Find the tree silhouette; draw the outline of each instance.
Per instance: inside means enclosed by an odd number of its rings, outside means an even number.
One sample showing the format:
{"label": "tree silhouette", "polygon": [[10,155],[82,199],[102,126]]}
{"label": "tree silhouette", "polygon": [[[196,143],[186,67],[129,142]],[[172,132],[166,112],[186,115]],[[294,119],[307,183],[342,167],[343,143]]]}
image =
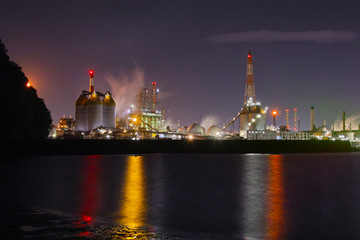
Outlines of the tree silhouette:
{"label": "tree silhouette", "polygon": [[42,99],[38,97],[35,89],[31,86],[27,86],[28,80],[19,65],[12,61],[7,54],[7,49],[0,38],[0,87],[1,91],[0,96],[1,115],[0,120],[1,125],[0,138],[3,139],[38,139],[45,138],[49,135],[50,126],[52,121],[50,113]]}

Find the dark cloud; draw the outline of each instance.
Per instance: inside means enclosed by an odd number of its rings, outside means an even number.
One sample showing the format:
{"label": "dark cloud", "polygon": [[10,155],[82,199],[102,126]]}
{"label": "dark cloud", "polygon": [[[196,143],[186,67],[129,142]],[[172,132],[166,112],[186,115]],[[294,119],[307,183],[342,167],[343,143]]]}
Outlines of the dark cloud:
{"label": "dark cloud", "polygon": [[348,42],[353,41],[358,39],[359,35],[357,32],[343,31],[322,30],[297,32],[283,31],[260,30],[258,31],[238,32],[232,33],[227,33],[221,34],[211,37],[206,40],[217,43],[235,43],[258,42],[312,42],[321,43],[344,42]]}

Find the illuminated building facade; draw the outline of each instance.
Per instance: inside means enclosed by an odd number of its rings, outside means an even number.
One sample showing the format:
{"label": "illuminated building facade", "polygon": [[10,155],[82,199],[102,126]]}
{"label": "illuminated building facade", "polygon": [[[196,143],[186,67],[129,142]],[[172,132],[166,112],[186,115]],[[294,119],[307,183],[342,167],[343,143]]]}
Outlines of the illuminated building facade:
{"label": "illuminated building facade", "polygon": [[[136,126],[141,129],[148,131],[157,131],[162,129],[162,125],[164,117],[164,111],[161,111],[159,107],[158,94],[159,96],[159,89],[156,88],[156,82],[152,82],[152,88],[141,88],[136,98],[137,102],[136,107],[134,113],[130,114],[129,118],[131,119],[130,123],[134,124]],[[132,120],[136,119],[136,121]]]}

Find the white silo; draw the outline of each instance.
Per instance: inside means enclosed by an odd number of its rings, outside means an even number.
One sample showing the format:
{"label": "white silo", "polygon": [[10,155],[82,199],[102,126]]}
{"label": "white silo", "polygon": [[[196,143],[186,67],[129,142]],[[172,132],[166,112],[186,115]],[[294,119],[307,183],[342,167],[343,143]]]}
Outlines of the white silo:
{"label": "white silo", "polygon": [[99,96],[96,92],[93,92],[90,97],[86,105],[87,113],[87,129],[90,130],[94,129],[100,126],[102,126],[103,122],[103,103]]}
{"label": "white silo", "polygon": [[106,127],[115,128],[115,108],[116,104],[112,97],[111,96],[110,92],[106,92],[103,103],[103,126]]}
{"label": "white silo", "polygon": [[75,120],[76,130],[81,131],[86,131],[87,129],[87,116],[86,105],[88,101],[87,95],[83,93],[83,94],[80,95],[75,104]]}

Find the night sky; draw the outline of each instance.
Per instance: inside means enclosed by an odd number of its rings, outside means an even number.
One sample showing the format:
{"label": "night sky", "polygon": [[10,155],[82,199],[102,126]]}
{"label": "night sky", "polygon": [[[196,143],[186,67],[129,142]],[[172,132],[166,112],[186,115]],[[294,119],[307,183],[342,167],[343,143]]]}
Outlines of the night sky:
{"label": "night sky", "polygon": [[[326,119],[328,128],[345,110],[348,116],[360,113],[359,105],[360,55],[359,29],[360,25],[360,0],[334,1],[271,1],[267,0],[231,1],[117,1],[2,1],[0,9],[0,38],[4,41],[11,59],[19,64],[52,113],[53,123],[57,123],[62,115],[74,115],[75,108],[74,104],[81,91],[88,89],[88,69],[95,69],[95,89],[104,92],[111,89],[107,79],[120,73],[129,73],[137,66],[144,70],[146,86],[151,86],[151,82],[156,81],[162,95],[161,106],[166,108],[167,117],[174,122],[180,120],[184,126],[196,122],[200,123],[204,117],[216,116],[219,125],[230,121],[240,110],[243,104],[247,54],[250,48],[253,56],[256,97],[265,106],[280,111],[278,122],[285,125],[285,109],[298,107],[301,129],[309,130],[310,107],[314,106],[317,127]],[[289,120],[293,123],[293,113]],[[272,121],[268,115],[268,125]]]}

